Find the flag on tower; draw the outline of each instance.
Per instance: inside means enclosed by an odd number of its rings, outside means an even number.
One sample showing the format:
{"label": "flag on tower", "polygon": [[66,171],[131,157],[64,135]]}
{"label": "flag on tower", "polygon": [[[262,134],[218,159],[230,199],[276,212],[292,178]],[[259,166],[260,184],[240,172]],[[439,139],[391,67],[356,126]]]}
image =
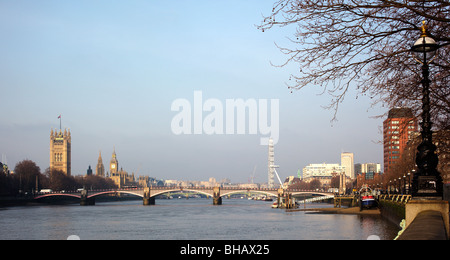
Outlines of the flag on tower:
{"label": "flag on tower", "polygon": [[58,117],[58,118],[60,121],[60,132],[62,127],[61,122],[61,113]]}

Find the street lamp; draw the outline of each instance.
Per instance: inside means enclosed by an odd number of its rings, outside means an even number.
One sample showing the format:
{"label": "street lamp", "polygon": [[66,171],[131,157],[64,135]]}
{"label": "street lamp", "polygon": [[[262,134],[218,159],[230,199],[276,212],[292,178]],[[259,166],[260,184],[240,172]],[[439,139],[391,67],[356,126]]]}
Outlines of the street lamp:
{"label": "street lamp", "polygon": [[408,175],[408,187],[407,194],[409,195],[411,192],[411,174],[409,171],[407,175]]}
{"label": "street lamp", "polygon": [[406,174],[403,174],[403,194],[409,194],[407,193],[406,192]]}
{"label": "street lamp", "polygon": [[425,23],[424,21],[421,28],[422,34],[411,49],[414,54],[416,61],[422,64],[422,71],[423,75],[422,84],[423,87],[422,92],[423,96],[422,103],[422,120],[421,125],[422,143],[417,147],[416,163],[418,167],[418,172],[414,176],[412,186],[412,196],[416,198],[433,199],[442,199],[443,195],[443,185],[442,178],[437,170],[438,161],[438,157],[435,152],[437,148],[432,141],[432,125],[430,111],[430,90],[429,65],[434,59],[437,51],[440,47],[429,34]]}

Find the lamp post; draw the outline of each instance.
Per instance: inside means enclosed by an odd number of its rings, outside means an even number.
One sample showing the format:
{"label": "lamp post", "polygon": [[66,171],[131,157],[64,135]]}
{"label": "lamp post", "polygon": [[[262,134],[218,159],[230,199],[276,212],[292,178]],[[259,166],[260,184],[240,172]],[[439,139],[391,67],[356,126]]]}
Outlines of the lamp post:
{"label": "lamp post", "polygon": [[414,176],[412,186],[412,194],[413,198],[434,199],[442,199],[443,195],[443,185],[442,178],[437,170],[438,161],[438,157],[435,152],[437,148],[432,141],[432,125],[430,111],[430,90],[429,65],[434,59],[439,46],[429,34],[425,23],[424,21],[421,28],[422,34],[411,49],[414,54],[416,61],[422,64],[422,72],[423,76],[422,83],[423,88],[422,91],[423,96],[422,103],[422,118],[421,127],[422,143],[417,147],[416,163],[418,167],[418,172]]}
{"label": "lamp post", "polygon": [[406,187],[406,174],[404,174],[403,177],[403,194],[407,194]]}
{"label": "lamp post", "polygon": [[397,184],[397,180],[395,177],[394,182],[394,194],[398,194],[398,192],[397,188],[398,188]]}
{"label": "lamp post", "polygon": [[410,176],[411,178],[411,174],[409,171],[407,175],[408,175],[408,188],[407,193],[408,195],[411,194],[411,180]]}

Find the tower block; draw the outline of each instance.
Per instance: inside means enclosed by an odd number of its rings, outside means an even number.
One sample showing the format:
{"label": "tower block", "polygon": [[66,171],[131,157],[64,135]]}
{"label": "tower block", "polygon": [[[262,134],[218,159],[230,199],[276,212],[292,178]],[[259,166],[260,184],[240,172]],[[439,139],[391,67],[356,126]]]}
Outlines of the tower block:
{"label": "tower block", "polygon": [[60,170],[70,177],[71,173],[71,137],[70,128],[68,132],[66,128],[63,134],[62,130],[57,131],[52,129],[50,136],[50,169]]}

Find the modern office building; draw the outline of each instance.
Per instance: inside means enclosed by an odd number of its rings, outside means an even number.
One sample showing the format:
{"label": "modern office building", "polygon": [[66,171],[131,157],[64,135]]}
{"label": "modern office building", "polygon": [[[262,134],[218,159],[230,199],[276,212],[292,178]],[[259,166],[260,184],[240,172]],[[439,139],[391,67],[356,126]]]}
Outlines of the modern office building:
{"label": "modern office building", "polygon": [[341,166],[343,167],[343,171],[344,171],[347,178],[354,179],[356,178],[355,174],[354,159],[354,153],[344,152],[342,153],[341,154]]}
{"label": "modern office building", "polygon": [[320,181],[321,185],[324,187],[330,187],[332,178],[341,175],[344,171],[342,166],[338,164],[331,164],[323,163],[321,164],[310,164],[307,166],[303,168],[303,181],[307,182],[308,183],[314,180],[316,180]]}
{"label": "modern office building", "polygon": [[388,117],[383,123],[383,132],[384,154],[384,173],[388,173],[391,167],[398,162],[409,140],[411,140],[413,133],[418,132],[418,123],[417,119],[410,108],[394,108],[389,111]]}
{"label": "modern office building", "polygon": [[331,164],[323,163],[321,164],[310,164],[307,166],[303,168],[303,179],[306,181],[310,181],[308,180],[316,178],[320,179],[327,178],[331,178],[335,174],[340,174],[344,171],[342,166],[338,164]]}
{"label": "modern office building", "polygon": [[375,176],[375,174],[381,174],[381,165],[376,163],[368,163],[364,164],[361,164],[361,174],[363,174],[364,175],[366,180],[373,180]]}

